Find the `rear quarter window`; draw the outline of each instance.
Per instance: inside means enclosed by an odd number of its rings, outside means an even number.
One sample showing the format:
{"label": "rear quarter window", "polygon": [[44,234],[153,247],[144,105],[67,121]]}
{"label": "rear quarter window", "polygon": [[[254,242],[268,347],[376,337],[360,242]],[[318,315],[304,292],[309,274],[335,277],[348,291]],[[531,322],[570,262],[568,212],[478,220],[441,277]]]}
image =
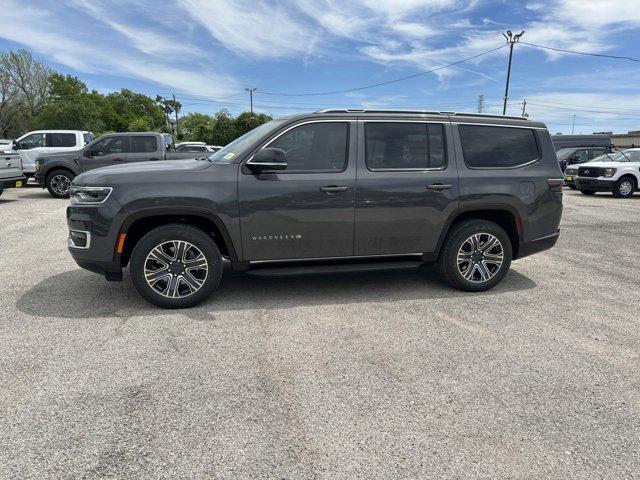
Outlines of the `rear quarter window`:
{"label": "rear quarter window", "polygon": [[459,129],[465,163],[471,168],[512,168],[530,163],[540,158],[540,152],[536,135],[533,129],[525,128],[473,125],[459,125]]}
{"label": "rear quarter window", "polygon": [[76,135],[72,133],[47,133],[47,143],[49,147],[72,147],[76,146]]}

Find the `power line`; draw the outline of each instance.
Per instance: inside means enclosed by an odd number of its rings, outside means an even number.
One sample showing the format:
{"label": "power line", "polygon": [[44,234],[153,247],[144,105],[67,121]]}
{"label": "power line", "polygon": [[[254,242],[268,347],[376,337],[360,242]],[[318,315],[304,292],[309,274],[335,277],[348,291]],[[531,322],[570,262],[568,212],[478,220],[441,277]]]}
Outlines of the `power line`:
{"label": "power line", "polygon": [[429,70],[387,81],[348,89],[324,92],[304,93],[293,94],[295,93],[271,92],[260,91],[256,93],[264,95],[285,96],[315,96],[339,94],[353,92],[391,84],[429,74],[480,57],[504,48],[507,45],[502,45],[498,47],[449,64],[445,65]]}
{"label": "power line", "polygon": [[636,62],[640,62],[640,59],[635,58],[626,56],[621,56],[583,52],[576,51],[546,46],[520,41],[520,43],[526,45],[541,49],[551,50],[553,51],[578,55],[599,57],[624,60],[628,60]]}

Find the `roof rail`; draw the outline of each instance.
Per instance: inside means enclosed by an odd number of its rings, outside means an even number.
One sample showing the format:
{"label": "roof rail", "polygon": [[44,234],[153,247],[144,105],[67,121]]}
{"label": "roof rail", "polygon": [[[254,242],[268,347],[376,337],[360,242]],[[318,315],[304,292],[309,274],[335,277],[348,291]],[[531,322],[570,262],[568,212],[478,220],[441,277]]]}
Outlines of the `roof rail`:
{"label": "roof rail", "polygon": [[367,109],[332,108],[319,110],[313,113],[394,113],[417,114],[443,115],[464,116],[484,117],[491,118],[511,119],[522,120],[528,120],[528,117],[516,116],[510,116],[491,114],[464,112],[441,111],[429,110],[403,109]]}

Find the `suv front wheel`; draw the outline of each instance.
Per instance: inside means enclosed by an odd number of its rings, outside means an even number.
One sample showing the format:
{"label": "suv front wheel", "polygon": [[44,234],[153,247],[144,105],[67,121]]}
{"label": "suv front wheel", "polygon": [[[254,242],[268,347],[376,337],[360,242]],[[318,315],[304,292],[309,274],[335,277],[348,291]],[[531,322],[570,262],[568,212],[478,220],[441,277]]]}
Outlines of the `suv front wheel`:
{"label": "suv front wheel", "polygon": [[200,303],[216,290],[220,282],[223,268],[220,251],[210,236],[201,230],[192,226],[177,224],[169,224],[155,229],[146,234],[135,247],[131,257],[130,270],[132,281],[138,292],[152,304],[165,308],[188,308]]}
{"label": "suv front wheel", "polygon": [[55,170],[49,174],[46,178],[45,184],[50,194],[57,198],[69,198],[71,183],[75,177],[72,173],[66,170]]}
{"label": "suv front wheel", "polygon": [[466,291],[487,291],[502,281],[509,269],[512,258],[512,247],[510,238],[500,226],[491,221],[479,220],[466,220],[453,226],[446,239],[439,260],[439,270],[446,280],[455,288]]}

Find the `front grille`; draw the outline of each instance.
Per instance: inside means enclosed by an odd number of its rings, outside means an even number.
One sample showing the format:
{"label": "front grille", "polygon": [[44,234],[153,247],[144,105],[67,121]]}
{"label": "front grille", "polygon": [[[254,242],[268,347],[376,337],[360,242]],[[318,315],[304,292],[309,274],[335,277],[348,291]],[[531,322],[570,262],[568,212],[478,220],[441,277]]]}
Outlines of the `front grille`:
{"label": "front grille", "polygon": [[592,177],[594,178],[602,176],[602,168],[594,167],[580,167],[578,171],[578,176],[583,177]]}

